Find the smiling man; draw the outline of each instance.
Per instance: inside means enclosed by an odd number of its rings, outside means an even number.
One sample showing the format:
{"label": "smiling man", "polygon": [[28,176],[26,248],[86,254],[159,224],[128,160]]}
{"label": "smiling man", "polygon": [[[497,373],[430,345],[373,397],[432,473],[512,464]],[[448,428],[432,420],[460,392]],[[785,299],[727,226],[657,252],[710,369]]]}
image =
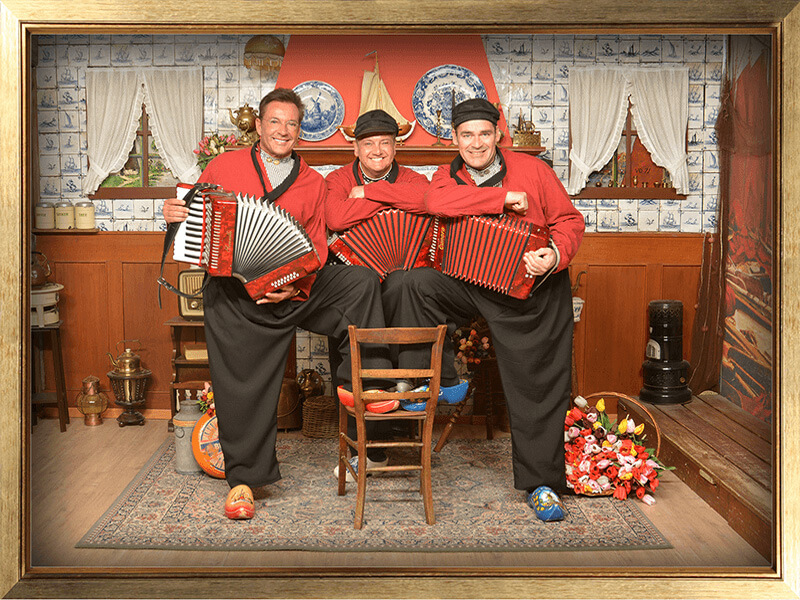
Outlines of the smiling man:
{"label": "smiling man", "polygon": [[[553,520],[563,517],[560,510],[542,510],[561,503],[553,491],[566,488],[563,437],[564,416],[569,406],[573,325],[570,282],[567,267],[582,239],[585,224],[553,170],[539,158],[497,147],[502,134],[497,127],[500,112],[485,99],[471,99],[454,106],[452,122],[459,154],[451,164],[438,168],[425,195],[427,212],[445,217],[512,214],[550,230],[550,245],[522,256],[528,274],[539,278],[529,298],[518,299],[449,276],[430,268],[411,270],[404,279],[398,314],[391,323],[400,326],[428,326],[446,322],[451,330],[477,315],[483,316],[490,328],[508,409],[512,440],[512,456],[515,488],[526,491],[526,500],[541,520]],[[399,366],[413,369],[425,363],[412,352],[402,351]],[[452,347],[445,347],[441,378],[453,375]]]}
{"label": "smiling man", "polygon": [[[347,326],[384,327],[379,277],[367,268],[356,269],[341,265],[329,265],[254,302],[236,277],[212,277],[204,293],[205,330],[221,445],[225,460],[225,476],[231,488],[223,512],[230,519],[250,519],[256,510],[253,490],[281,479],[275,452],[277,429],[277,407],[288,353],[297,327],[341,340],[342,361],[337,374],[340,380],[349,383],[351,370]],[[200,177],[200,181],[221,186],[224,190],[273,201],[292,215],[306,230],[323,264],[327,256],[327,234],[324,219],[325,181],[293,151],[299,136],[304,104],[293,90],[277,88],[261,100],[256,127],[260,140],[250,148],[223,153],[211,161]],[[362,358],[369,368],[390,368],[387,347],[371,346]],[[188,216],[188,210],[179,199],[166,200],[163,211],[166,222],[180,222]]]}

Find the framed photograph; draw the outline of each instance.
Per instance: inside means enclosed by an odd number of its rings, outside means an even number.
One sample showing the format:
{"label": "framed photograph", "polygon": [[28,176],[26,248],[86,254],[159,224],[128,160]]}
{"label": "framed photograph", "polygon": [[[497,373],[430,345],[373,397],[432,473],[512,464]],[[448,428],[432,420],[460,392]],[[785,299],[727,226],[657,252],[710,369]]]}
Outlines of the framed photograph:
{"label": "framed photograph", "polygon": [[[119,1],[0,0],[0,239],[2,243],[0,270],[0,382],[6,398],[0,419],[0,595],[7,597],[465,597],[610,597],[750,597],[783,598],[800,596],[800,496],[800,475],[794,459],[800,452],[800,404],[797,400],[800,366],[794,340],[800,339],[800,268],[800,200],[800,0],[755,3],[745,0],[646,0],[633,10],[630,2],[589,3],[578,0],[544,3],[461,0],[421,3],[411,0],[295,0],[289,3],[242,0],[232,3],[142,0]],[[74,97],[60,98],[46,84],[45,77],[77,78],[79,73],[32,67],[43,59],[32,56],[36,36],[105,36],[123,41],[138,35],[160,36],[138,60],[154,65],[175,65],[185,52],[209,53],[213,36],[247,36],[262,32],[286,35],[441,35],[443,45],[454,35],[491,35],[486,57],[512,80],[520,65],[537,63],[551,94],[545,105],[557,107],[559,94],[566,97],[569,65],[606,56],[622,57],[620,63],[668,61],[704,66],[691,76],[698,106],[702,106],[700,87],[719,94],[718,65],[700,52],[720,52],[715,39],[728,35],[761,36],[771,47],[774,100],[773,122],[774,201],[772,210],[775,235],[772,388],[772,559],[768,565],[748,566],[653,564],[626,567],[624,558],[609,567],[599,551],[590,564],[505,563],[501,552],[474,553],[463,562],[392,568],[392,560],[340,561],[336,552],[314,562],[301,552],[276,566],[236,566],[235,558],[223,566],[209,565],[198,551],[193,565],[171,566],[136,559],[135,553],[120,566],[75,565],[51,567],[31,563],[30,273],[35,185],[31,168],[41,147],[62,143],[67,127],[56,120],[50,133],[45,127],[60,112],[81,127]],[[220,59],[206,73],[218,81],[218,93],[238,94],[247,69],[239,68],[231,40],[228,64]],[[530,72],[506,91],[524,95],[525,105],[536,105],[537,86]],[[111,67],[114,56],[89,55],[86,66]],[[70,45],[70,60],[79,61],[91,43]],[[54,174],[42,173],[42,185],[63,185]],[[601,221],[603,207],[592,204],[585,209]],[[530,35],[546,36],[529,45]],[[39,122],[34,122],[34,105],[39,109]],[[687,38],[675,44],[675,34]],[[715,43],[695,43],[708,37]]]}

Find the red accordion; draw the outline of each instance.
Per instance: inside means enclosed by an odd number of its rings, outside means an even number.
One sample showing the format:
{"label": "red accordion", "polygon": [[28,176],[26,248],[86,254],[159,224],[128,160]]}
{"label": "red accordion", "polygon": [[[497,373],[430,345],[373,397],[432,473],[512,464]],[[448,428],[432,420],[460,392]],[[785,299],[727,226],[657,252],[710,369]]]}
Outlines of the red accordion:
{"label": "red accordion", "polygon": [[491,216],[470,216],[442,219],[437,232],[437,239],[434,245],[434,267],[447,275],[521,299],[528,298],[536,278],[528,274],[522,258],[525,253],[547,246],[549,241],[549,230],[514,216],[504,215],[499,217]]}
{"label": "red accordion", "polygon": [[[249,294],[253,299],[260,299],[267,293],[300,279],[320,268],[319,257],[307,233],[291,214],[273,203],[266,203],[249,196],[236,196],[217,188],[199,192],[189,207],[189,216],[181,223],[174,240],[173,259],[203,267],[210,275],[238,277]],[[178,197],[186,196],[191,186],[178,183]]]}
{"label": "red accordion", "polygon": [[377,272],[382,280],[392,271],[423,266],[432,266],[432,242],[437,219],[428,215],[418,215],[398,209],[388,209],[377,213],[372,217],[361,222],[344,232],[332,234],[328,240],[329,251],[348,264],[367,266]]}

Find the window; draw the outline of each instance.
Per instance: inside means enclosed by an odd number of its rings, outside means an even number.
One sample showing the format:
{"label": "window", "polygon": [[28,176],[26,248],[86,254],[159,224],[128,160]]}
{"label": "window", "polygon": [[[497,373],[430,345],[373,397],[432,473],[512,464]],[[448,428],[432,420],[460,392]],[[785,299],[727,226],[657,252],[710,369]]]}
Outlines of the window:
{"label": "window", "polygon": [[178,181],[164,163],[157,149],[150,129],[148,116],[144,105],[142,105],[142,112],[136,134],[128,159],[120,171],[111,174],[103,181],[95,194],[89,197],[95,199],[133,198],[151,198],[158,199],[174,196],[174,189]]}

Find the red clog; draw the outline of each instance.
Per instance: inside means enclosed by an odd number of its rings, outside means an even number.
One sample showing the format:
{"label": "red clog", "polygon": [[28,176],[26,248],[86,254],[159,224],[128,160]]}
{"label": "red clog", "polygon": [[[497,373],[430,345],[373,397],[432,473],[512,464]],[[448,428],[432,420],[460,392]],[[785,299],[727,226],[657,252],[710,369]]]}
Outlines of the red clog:
{"label": "red clog", "polygon": [[246,484],[241,484],[231,489],[227,497],[224,509],[226,518],[234,520],[252,519],[255,513],[255,505],[252,490]]}

